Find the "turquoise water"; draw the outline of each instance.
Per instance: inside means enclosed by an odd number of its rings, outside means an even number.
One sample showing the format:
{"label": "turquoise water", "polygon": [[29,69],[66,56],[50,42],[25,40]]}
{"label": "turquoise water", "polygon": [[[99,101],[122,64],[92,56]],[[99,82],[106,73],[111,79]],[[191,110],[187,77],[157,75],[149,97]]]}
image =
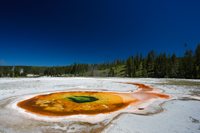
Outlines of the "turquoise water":
{"label": "turquoise water", "polygon": [[96,98],[91,96],[72,96],[65,98],[67,99],[74,102],[78,103],[82,103],[91,102],[99,100],[99,99]]}

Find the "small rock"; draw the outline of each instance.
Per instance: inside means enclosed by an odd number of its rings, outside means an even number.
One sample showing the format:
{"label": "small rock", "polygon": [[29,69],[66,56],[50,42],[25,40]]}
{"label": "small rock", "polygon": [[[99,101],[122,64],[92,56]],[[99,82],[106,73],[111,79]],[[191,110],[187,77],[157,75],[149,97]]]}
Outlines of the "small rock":
{"label": "small rock", "polygon": [[138,110],[144,110],[144,108],[138,108]]}

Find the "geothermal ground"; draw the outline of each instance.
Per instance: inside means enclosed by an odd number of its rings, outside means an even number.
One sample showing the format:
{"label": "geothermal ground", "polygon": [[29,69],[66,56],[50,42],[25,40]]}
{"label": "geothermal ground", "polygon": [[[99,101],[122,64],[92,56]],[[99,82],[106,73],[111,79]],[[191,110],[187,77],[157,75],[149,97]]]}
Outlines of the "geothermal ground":
{"label": "geothermal ground", "polygon": [[[155,133],[159,132],[166,133],[172,132],[189,133],[193,133],[200,132],[200,80],[172,79],[130,78],[49,78],[0,78],[0,132],[15,133],[46,133],[81,132],[89,133],[87,132],[122,133]],[[119,94],[126,100],[134,97],[137,104],[133,102],[129,105],[121,109],[104,113],[86,114],[77,113],[77,115],[73,115],[61,116],[55,116],[41,115],[38,113],[33,113],[18,106],[18,103],[38,96],[39,95],[45,96],[52,93],[69,92],[108,92],[114,94]],[[146,89],[141,90],[136,84],[125,84],[128,83],[134,83],[143,84],[155,89],[150,90]],[[92,97],[84,97],[86,101]],[[43,99],[42,107],[46,104]],[[102,105],[106,107],[109,105]],[[55,103],[59,106],[59,103]],[[149,97],[149,95],[154,95]],[[82,98],[81,96],[77,98]],[[41,103],[40,98],[39,101]]]}

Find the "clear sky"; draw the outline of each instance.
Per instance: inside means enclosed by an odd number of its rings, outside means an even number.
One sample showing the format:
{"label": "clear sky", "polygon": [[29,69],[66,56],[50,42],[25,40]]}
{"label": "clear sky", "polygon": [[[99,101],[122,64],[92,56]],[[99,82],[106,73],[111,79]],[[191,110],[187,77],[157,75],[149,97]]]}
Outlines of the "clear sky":
{"label": "clear sky", "polygon": [[127,58],[132,55],[135,56],[137,52],[142,53],[145,57],[148,51],[153,50],[159,53],[164,52],[173,54],[175,52],[179,56],[185,52],[184,44],[187,43],[189,49],[195,50],[200,40],[200,0],[113,0],[55,0],[0,0],[0,65],[22,65],[45,66],[60,66],[73,64],[74,62],[83,63],[99,63],[104,61]]}

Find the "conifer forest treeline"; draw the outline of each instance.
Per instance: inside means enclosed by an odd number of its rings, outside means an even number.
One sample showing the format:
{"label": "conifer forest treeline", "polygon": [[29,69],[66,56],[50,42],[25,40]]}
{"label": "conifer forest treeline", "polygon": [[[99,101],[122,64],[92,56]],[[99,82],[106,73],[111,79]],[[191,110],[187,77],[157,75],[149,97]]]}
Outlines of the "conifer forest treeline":
{"label": "conifer forest treeline", "polygon": [[147,57],[143,57],[143,55],[137,52],[136,56],[131,56],[126,59],[116,59],[113,61],[107,61],[107,62],[91,64],[74,62],[74,64],[66,66],[43,67],[29,66],[0,66],[0,77],[24,77],[28,74],[33,74],[38,76],[65,77],[76,77],[80,76],[87,77],[143,77],[166,78],[181,78],[200,79],[200,42],[194,51],[187,48],[187,44],[185,44],[185,51],[184,55],[178,57],[175,53],[171,55],[165,52],[159,54],[153,50],[148,53]]}

